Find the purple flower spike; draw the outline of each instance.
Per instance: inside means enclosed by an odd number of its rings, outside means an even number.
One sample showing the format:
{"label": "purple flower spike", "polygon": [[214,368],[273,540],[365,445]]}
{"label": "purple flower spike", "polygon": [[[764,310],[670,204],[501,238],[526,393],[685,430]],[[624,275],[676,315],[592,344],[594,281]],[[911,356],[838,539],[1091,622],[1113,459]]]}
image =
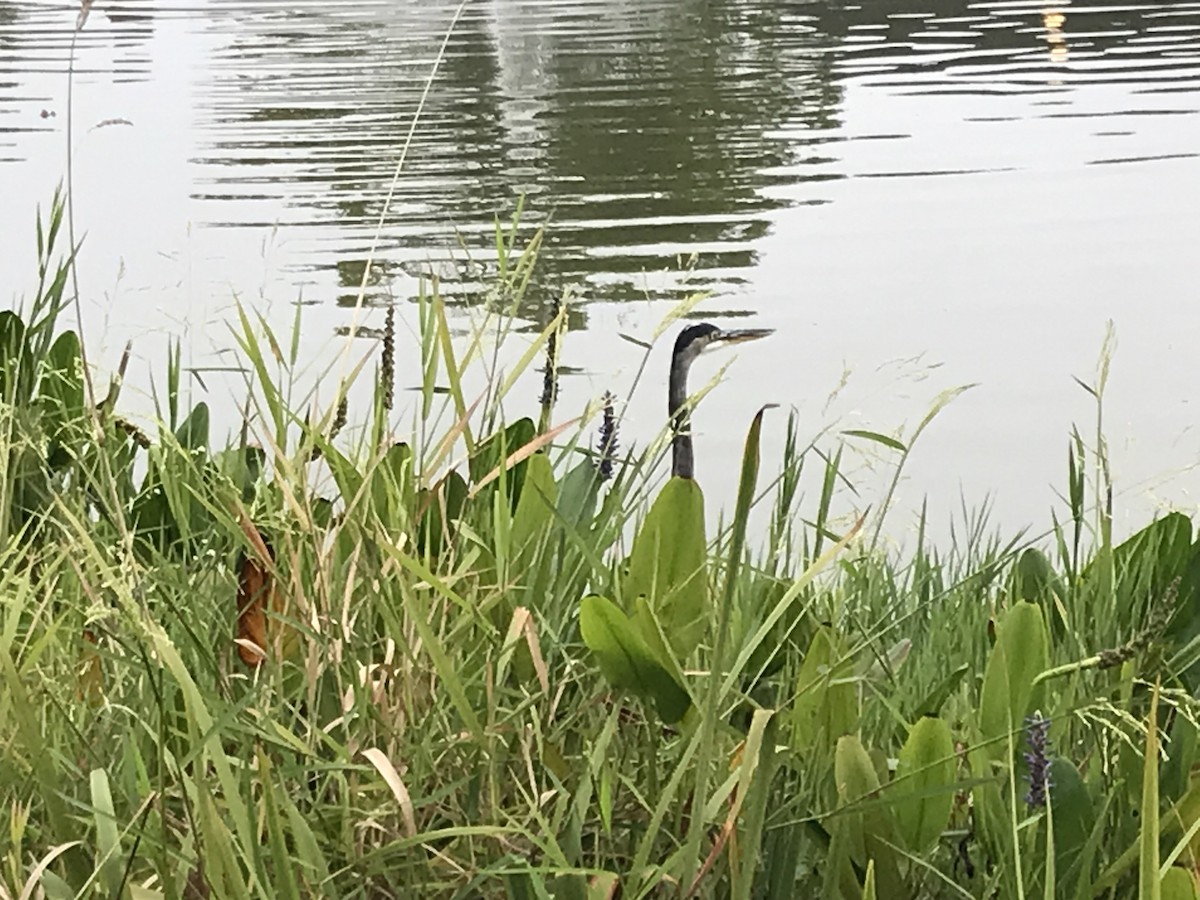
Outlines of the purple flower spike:
{"label": "purple flower spike", "polygon": [[1049,789],[1051,785],[1049,776],[1050,754],[1049,730],[1050,720],[1043,717],[1039,711],[1026,718],[1026,740],[1029,748],[1023,755],[1028,767],[1029,789],[1025,796],[1026,803],[1033,808],[1041,808],[1045,806]]}

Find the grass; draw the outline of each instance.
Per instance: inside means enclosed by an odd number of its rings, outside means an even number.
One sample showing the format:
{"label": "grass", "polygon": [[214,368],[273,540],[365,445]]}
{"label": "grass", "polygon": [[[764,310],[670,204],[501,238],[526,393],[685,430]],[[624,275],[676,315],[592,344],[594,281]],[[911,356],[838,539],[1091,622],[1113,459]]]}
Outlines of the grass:
{"label": "grass", "polygon": [[[1200,791],[1195,785],[1200,551],[1190,520],[1171,514],[1115,547],[1101,429],[1091,450],[1073,433],[1063,516],[1038,542],[996,540],[980,522],[936,548],[923,536],[903,555],[880,540],[887,504],[853,523],[830,517],[845,486],[842,440],[873,440],[895,455],[897,477],[914,444],[860,430],[805,448],[793,418],[781,461],[760,461],[761,413],[749,421],[737,503],[727,526],[700,542],[696,565],[663,581],[683,520],[644,524],[656,496],[665,439],[639,453],[619,452],[619,404],[602,397],[578,420],[553,407],[564,305],[504,373],[495,347],[510,340],[541,240],[497,227],[499,272],[472,334],[456,339],[434,285],[418,299],[419,341],[423,389],[404,410],[393,409],[395,341],[390,322],[378,362],[345,360],[326,405],[291,401],[296,342],[243,310],[235,327],[246,374],[244,428],[229,447],[212,447],[206,406],[185,407],[177,352],[161,382],[160,424],[148,435],[123,419],[118,377],[104,398],[91,399],[79,342],[62,322],[73,257],[62,253],[64,205],[58,198],[38,232],[40,287],[25,311],[0,317],[0,798],[12,819],[0,845],[0,896],[213,897],[903,897],[966,898],[1191,896]],[[681,643],[668,618],[675,589],[704,604],[696,642]],[[540,411],[510,394],[519,376],[550,359]],[[354,382],[369,382],[370,409],[346,409]],[[761,539],[746,528],[752,507],[770,506]],[[1031,802],[1033,771],[1049,772],[1046,803]],[[585,596],[603,628],[581,635]],[[798,487],[807,468],[822,489],[808,501]],[[652,610],[649,632],[636,623],[643,600]],[[1103,381],[1088,388],[1102,409]]]}
{"label": "grass", "polygon": [[[620,398],[601,396],[576,418],[555,406],[569,295],[530,341],[517,314],[535,271],[542,233],[520,240],[520,211],[495,233],[496,273],[465,337],[453,334],[436,282],[422,286],[414,347],[398,347],[390,309],[378,356],[355,357],[353,340],[324,377],[321,399],[299,391],[299,315],[287,335],[241,307],[233,331],[244,369],[244,423],[233,441],[214,447],[206,404],[188,406],[178,345],[156,385],[157,422],[145,431],[124,417],[122,361],[104,384],[66,320],[78,277],[68,191],[37,224],[38,289],[25,310],[0,316],[0,799],[11,818],[0,844],[0,897],[633,898],[1191,898],[1200,820],[1196,687],[1200,674],[1200,545],[1187,518],[1171,514],[1115,546],[1102,414],[1110,342],[1101,357],[1091,447],[1072,431],[1062,518],[1035,540],[994,538],[981,512],[935,547],[921,518],[914,546],[902,553],[885,541],[889,503],[918,437],[965,387],[942,394],[906,440],[861,428],[805,442],[790,416],[781,460],[761,460],[762,411],[749,419],[733,515],[708,536],[701,491],[659,474],[667,437],[636,453],[622,447]],[[864,517],[834,515],[854,489],[845,458],[864,442],[895,463],[891,482]],[[421,388],[396,409],[396,353],[420,357]],[[676,308],[641,345],[646,353],[694,310],[698,296]],[[393,188],[446,46],[444,41],[397,159]],[[514,390],[541,364],[541,408]]]}

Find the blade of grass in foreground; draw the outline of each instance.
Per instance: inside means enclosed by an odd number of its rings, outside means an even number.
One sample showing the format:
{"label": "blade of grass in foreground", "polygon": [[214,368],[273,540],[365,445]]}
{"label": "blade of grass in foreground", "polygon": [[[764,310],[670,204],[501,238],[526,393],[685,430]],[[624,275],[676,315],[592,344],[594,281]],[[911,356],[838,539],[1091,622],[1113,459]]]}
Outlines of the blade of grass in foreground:
{"label": "blade of grass in foreground", "polygon": [[1161,900],[1161,885],[1159,869],[1159,798],[1158,769],[1159,742],[1157,720],[1157,711],[1160,687],[1157,681],[1153,690],[1148,717],[1144,759],[1141,813],[1139,883],[1139,900]]}
{"label": "blade of grass in foreground", "polygon": [[700,743],[698,750],[696,776],[689,833],[684,852],[682,885],[693,885],[702,838],[707,829],[705,813],[708,797],[711,759],[721,696],[722,683],[720,674],[724,667],[724,656],[737,581],[745,545],[746,529],[759,471],[761,434],[763,415],[770,406],[763,406],[755,415],[746,438],[723,593],[715,625],[713,649],[706,694],[701,708]]}

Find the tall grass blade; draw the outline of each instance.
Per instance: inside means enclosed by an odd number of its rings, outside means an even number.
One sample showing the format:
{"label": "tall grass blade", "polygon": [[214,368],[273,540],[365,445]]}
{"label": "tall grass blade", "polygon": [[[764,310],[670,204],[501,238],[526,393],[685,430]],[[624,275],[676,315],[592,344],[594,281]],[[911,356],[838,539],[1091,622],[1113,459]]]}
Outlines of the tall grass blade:
{"label": "tall grass blade", "polygon": [[1158,710],[1160,687],[1156,681],[1152,692],[1145,739],[1142,790],[1140,809],[1139,860],[1139,881],[1138,900],[1161,900],[1162,896],[1159,849],[1160,834],[1159,811],[1159,753]]}

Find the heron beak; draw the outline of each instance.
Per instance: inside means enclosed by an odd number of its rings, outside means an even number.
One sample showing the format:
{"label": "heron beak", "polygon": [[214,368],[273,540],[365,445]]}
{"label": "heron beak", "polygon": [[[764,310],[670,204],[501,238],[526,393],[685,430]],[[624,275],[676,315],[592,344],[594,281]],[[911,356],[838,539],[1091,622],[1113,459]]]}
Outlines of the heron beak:
{"label": "heron beak", "polygon": [[713,343],[722,345],[742,343],[751,341],[766,337],[774,333],[774,329],[758,328],[756,329],[742,329],[722,330],[714,339]]}

